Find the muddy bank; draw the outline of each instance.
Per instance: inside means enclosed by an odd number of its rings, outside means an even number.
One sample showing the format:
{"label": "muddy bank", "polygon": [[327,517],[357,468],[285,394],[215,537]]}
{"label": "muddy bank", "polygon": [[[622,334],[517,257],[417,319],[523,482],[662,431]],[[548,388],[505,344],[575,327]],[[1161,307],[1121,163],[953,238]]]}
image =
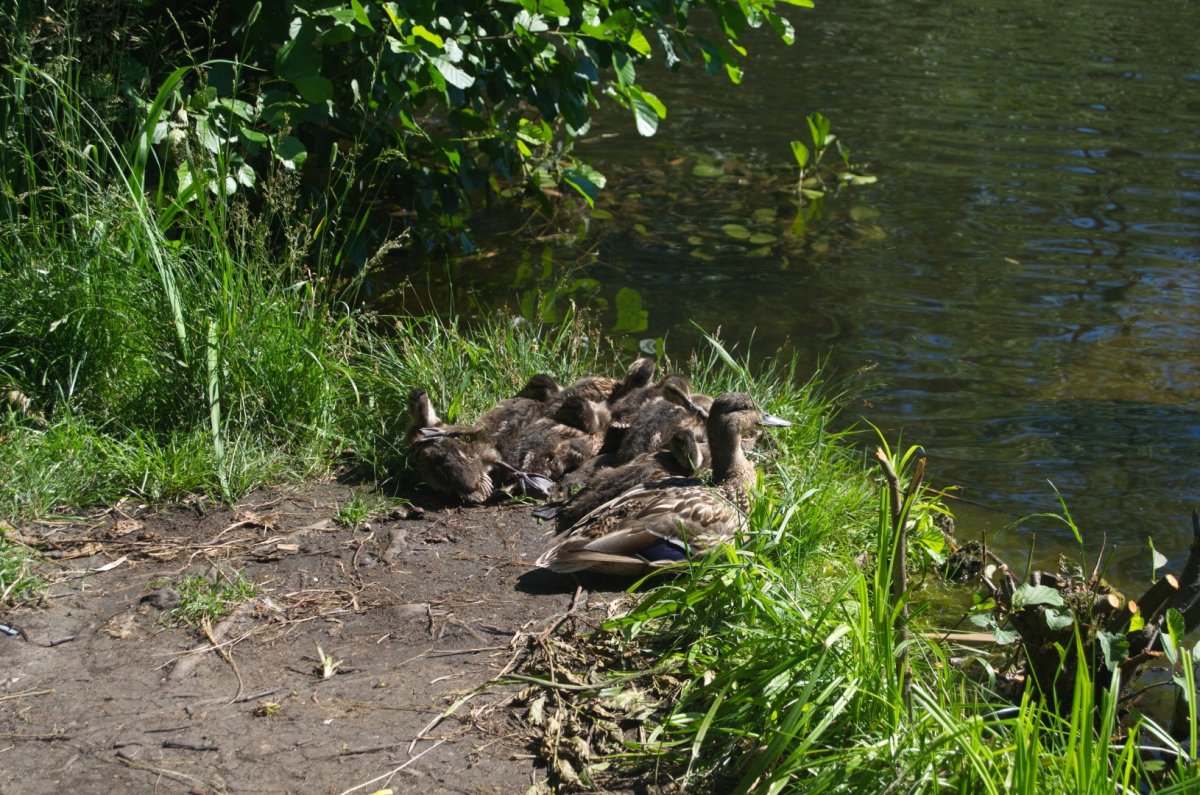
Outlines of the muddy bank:
{"label": "muddy bank", "polygon": [[[148,515],[124,505],[79,523],[42,523],[18,528],[19,535],[50,557],[43,573],[55,582],[40,605],[12,609],[3,619],[27,636],[0,636],[0,759],[5,791],[103,793],[115,791],[370,793],[390,785],[396,791],[512,793],[546,788],[509,686],[471,697],[443,721],[438,718],[481,684],[519,665],[531,644],[558,624],[576,596],[574,581],[530,573],[530,564],[544,545],[547,531],[520,505],[466,509],[431,506],[415,517],[399,510],[355,531],[333,523],[338,507],[353,495],[349,486],[322,484],[291,491],[255,495],[233,510],[201,506]],[[176,602],[172,585],[191,573],[213,575],[218,568],[261,585],[261,593],[224,621],[200,630],[167,626],[160,619]],[[576,606],[576,621],[599,622],[621,595],[615,588]]]}

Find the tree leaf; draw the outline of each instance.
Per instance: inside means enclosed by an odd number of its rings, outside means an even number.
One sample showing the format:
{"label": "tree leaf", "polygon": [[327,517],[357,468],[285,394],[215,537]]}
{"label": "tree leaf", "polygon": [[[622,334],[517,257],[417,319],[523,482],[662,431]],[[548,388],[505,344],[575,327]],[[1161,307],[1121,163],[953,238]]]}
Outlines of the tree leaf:
{"label": "tree leaf", "polygon": [[441,36],[431,31],[424,26],[419,25],[413,25],[411,32],[413,37],[423,39],[434,45],[439,49],[444,49],[444,41]]}
{"label": "tree leaf", "polygon": [[294,78],[291,81],[304,100],[314,105],[322,104],[333,98],[333,85],[330,80],[316,73]]}
{"label": "tree leaf", "polygon": [[431,59],[438,70],[448,83],[460,89],[466,89],[471,87],[475,82],[475,78],[450,62],[447,58],[441,56]]}
{"label": "tree leaf", "polygon": [[638,133],[645,137],[651,137],[656,133],[659,120],[659,116],[655,109],[641,94],[631,96],[631,104]]}
{"label": "tree leaf", "polygon": [[307,151],[301,141],[293,136],[287,135],[280,138],[275,145],[275,155],[285,168],[294,170],[303,164],[307,157]]}

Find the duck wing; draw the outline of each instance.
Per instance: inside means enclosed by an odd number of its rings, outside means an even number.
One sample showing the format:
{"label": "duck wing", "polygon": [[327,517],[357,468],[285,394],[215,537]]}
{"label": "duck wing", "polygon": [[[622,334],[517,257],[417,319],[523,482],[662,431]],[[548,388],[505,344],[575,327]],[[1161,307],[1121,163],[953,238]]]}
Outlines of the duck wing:
{"label": "duck wing", "polygon": [[697,552],[709,549],[732,536],[744,522],[744,514],[717,491],[690,479],[672,479],[637,486],[594,510],[575,525],[563,540],[542,554],[535,564],[564,574],[588,569],[617,574],[644,573],[651,568],[684,561]]}

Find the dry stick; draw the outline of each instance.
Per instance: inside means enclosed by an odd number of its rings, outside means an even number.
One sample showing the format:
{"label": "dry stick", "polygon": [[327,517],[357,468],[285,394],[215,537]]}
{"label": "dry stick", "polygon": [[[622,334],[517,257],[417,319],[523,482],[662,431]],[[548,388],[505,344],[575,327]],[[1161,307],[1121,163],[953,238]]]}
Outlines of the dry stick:
{"label": "dry stick", "polygon": [[57,692],[52,689],[43,689],[41,690],[29,690],[0,695],[0,702],[30,697],[45,695],[51,695]]}
{"label": "dry stick", "polygon": [[238,689],[229,704],[235,703],[242,696],[244,689],[244,683],[239,670],[230,652],[221,645],[214,636],[211,624],[206,617],[201,623],[201,629],[212,644],[216,652],[230,665],[234,672],[238,682]]}
{"label": "dry stick", "polygon": [[355,791],[371,785],[382,780],[389,780],[398,773],[406,768],[427,753],[433,750],[447,741],[443,739],[438,741],[423,751],[389,772],[355,786],[343,791],[340,795],[347,795]]}

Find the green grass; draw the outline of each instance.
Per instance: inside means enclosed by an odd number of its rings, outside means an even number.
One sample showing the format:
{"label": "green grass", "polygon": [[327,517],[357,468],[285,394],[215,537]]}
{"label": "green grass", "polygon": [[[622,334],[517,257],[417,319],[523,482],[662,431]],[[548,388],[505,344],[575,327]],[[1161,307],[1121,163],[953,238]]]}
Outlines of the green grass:
{"label": "green grass", "polygon": [[205,622],[216,622],[228,615],[239,605],[257,596],[262,591],[258,585],[246,580],[241,573],[235,572],[231,575],[219,572],[210,578],[200,574],[188,575],[174,586],[180,597],[180,604],[163,615],[163,623],[198,628]]}
{"label": "green grass", "polygon": [[18,603],[36,598],[45,588],[45,581],[33,572],[33,566],[37,559],[36,555],[28,548],[10,538],[11,529],[0,523],[0,605]]}
{"label": "green grass", "polygon": [[[1028,696],[1015,707],[953,666],[945,649],[914,634],[903,636],[897,621],[901,605],[890,594],[890,551],[894,542],[889,502],[846,437],[829,431],[829,388],[796,387],[794,368],[782,360],[753,375],[716,345],[695,364],[696,381],[707,390],[743,389],[759,396],[768,409],[797,423],[771,433],[768,474],[752,509],[751,530],[743,544],[695,564],[684,574],[645,593],[627,614],[611,621],[593,644],[604,660],[587,659],[575,674],[564,674],[565,660],[548,659],[544,690],[560,705],[554,726],[568,726],[577,714],[580,734],[560,744],[551,768],[555,784],[570,790],[576,774],[587,787],[617,767],[689,789],[714,792],[1094,793],[1199,791],[1197,771],[1143,762],[1138,745],[1180,748],[1159,726],[1134,714],[1120,723],[1111,697],[1095,704],[1091,681],[1080,675],[1072,711],[1064,716]],[[605,724],[641,725],[640,737],[615,753],[604,748]],[[919,491],[908,510],[918,524],[936,507]],[[552,682],[595,682],[595,689],[558,688]],[[905,479],[904,456],[892,452],[894,465]],[[570,754],[579,744],[592,745],[592,756]],[[563,774],[563,758],[575,759],[578,769]],[[621,712],[622,693],[633,706]]]}

